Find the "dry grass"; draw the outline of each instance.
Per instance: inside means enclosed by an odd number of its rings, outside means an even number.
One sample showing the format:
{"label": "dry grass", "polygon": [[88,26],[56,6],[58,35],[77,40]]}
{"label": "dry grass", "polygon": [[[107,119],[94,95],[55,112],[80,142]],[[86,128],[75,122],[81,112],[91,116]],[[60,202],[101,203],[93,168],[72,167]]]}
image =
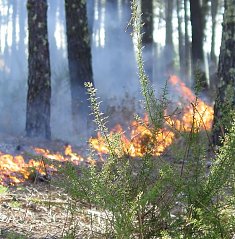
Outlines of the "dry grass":
{"label": "dry grass", "polygon": [[70,211],[71,202],[70,198],[59,188],[43,183],[34,184],[24,183],[26,184],[16,187],[8,188],[7,192],[2,192],[0,195],[0,238],[7,238],[11,239],[15,238],[45,238],[49,239],[56,238],[62,238],[68,231],[72,231],[73,227],[76,227],[77,238],[83,238],[85,232],[89,224],[84,212],[82,213],[77,211],[73,213],[77,215],[71,215],[71,209]]}

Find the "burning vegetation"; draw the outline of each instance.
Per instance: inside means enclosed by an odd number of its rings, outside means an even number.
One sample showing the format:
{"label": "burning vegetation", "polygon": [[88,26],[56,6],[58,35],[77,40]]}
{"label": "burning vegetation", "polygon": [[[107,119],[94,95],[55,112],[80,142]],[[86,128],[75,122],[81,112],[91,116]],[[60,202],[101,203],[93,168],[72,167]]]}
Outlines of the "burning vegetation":
{"label": "burning vegetation", "polygon": [[[140,121],[134,120],[130,125],[130,131],[129,136],[119,123],[110,133],[111,137],[115,133],[119,133],[120,135],[122,150],[128,155],[132,157],[140,157],[148,152],[152,155],[157,156],[161,155],[167,147],[171,145],[175,137],[175,132],[180,131],[184,131],[188,132],[192,130],[192,128],[199,130],[210,130],[212,125],[213,115],[213,107],[196,97],[194,93],[176,76],[172,75],[169,81],[172,86],[181,98],[181,101],[176,103],[179,109],[178,109],[172,114],[165,113],[165,124],[163,128],[155,132],[150,127],[147,115]],[[90,141],[91,145],[99,152],[106,155],[109,151],[104,138],[98,132],[97,138],[91,138]],[[145,148],[151,144],[151,148]]]}
{"label": "burning vegetation", "polygon": [[[190,132],[193,128],[203,130],[210,130],[211,128],[213,117],[213,108],[200,99],[196,97],[192,91],[176,76],[171,76],[169,81],[171,85],[181,98],[181,102],[177,102],[178,106],[177,113],[171,114],[165,111],[165,123],[163,128],[156,131],[151,129],[147,115],[140,121],[136,120],[132,121],[129,127],[129,130],[125,131],[121,125],[117,124],[110,132],[110,136],[118,134],[120,138],[120,152],[131,157],[141,157],[147,153],[148,153],[154,156],[159,156],[171,145],[178,131]],[[62,153],[57,152],[55,153],[47,149],[39,148],[33,148],[35,155],[31,155],[27,156],[27,160],[23,155],[15,155],[0,153],[0,158],[1,162],[0,169],[0,184],[17,184],[29,179],[36,172],[42,175],[46,175],[58,170],[53,165],[53,161],[64,162],[71,162],[76,165],[78,165],[82,162],[87,162],[92,165],[96,160],[82,156],[77,153],[73,152],[72,147],[69,145],[64,148],[64,152]],[[93,148],[97,151],[102,160],[104,155],[109,153],[109,149],[104,138],[102,137],[99,131],[96,138],[90,138],[89,142]],[[51,160],[51,163],[46,163],[43,159]]]}

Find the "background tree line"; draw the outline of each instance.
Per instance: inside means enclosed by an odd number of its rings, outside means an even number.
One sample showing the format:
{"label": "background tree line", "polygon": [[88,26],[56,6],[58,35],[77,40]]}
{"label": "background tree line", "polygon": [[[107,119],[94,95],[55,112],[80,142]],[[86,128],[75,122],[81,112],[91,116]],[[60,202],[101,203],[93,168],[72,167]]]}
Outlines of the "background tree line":
{"label": "background tree line", "polygon": [[[83,127],[88,128],[89,116],[89,110],[84,85],[86,81],[95,82],[98,88],[105,88],[109,93],[111,88],[115,88],[118,92],[129,91],[139,85],[135,80],[135,57],[133,43],[129,35],[130,29],[125,29],[131,16],[130,7],[130,0],[98,0],[78,1],[72,0],[49,2],[49,9],[47,13],[48,2],[44,0],[27,0],[28,30],[26,32],[23,11],[27,2],[14,0],[8,1],[3,0],[2,5],[6,11],[1,13],[1,30],[6,24],[11,31],[11,44],[6,40],[8,35],[3,33],[5,45],[1,44],[2,63],[1,72],[2,79],[7,78],[7,71],[20,71],[20,59],[17,70],[11,59],[19,55],[23,59],[28,58],[28,76],[26,118],[26,131],[28,136],[51,138],[50,126],[51,118],[51,86],[55,91],[60,89],[58,81],[52,87],[51,79],[51,68],[53,64],[58,65],[63,56],[65,50],[68,61],[69,85],[71,96],[73,129],[77,132],[85,131]],[[141,0],[142,18],[144,22],[143,31],[143,36],[145,68],[153,85],[159,90],[171,73],[178,73],[189,87],[197,87],[199,96],[207,96],[216,101],[215,108],[215,126],[223,113],[219,110],[226,100],[226,107],[230,104],[233,109],[234,74],[233,76],[234,62],[234,0],[225,1],[219,0],[168,0],[164,1],[156,0],[149,1]],[[50,20],[54,30],[57,22],[64,17],[65,23],[66,40],[60,44],[66,47],[58,52],[58,34],[49,40],[47,23]],[[223,38],[219,61],[218,76],[216,76],[218,60],[218,48],[221,36],[219,28],[222,17],[224,11]],[[225,124],[219,120],[220,129],[216,126],[214,141],[218,143],[218,135],[223,134]],[[228,85],[232,95],[228,103],[224,95]],[[50,52],[56,52],[52,58]],[[28,45],[28,52],[23,48]],[[217,99],[215,92],[218,87]],[[104,78],[104,82],[97,80]],[[109,80],[113,76],[113,81]]]}

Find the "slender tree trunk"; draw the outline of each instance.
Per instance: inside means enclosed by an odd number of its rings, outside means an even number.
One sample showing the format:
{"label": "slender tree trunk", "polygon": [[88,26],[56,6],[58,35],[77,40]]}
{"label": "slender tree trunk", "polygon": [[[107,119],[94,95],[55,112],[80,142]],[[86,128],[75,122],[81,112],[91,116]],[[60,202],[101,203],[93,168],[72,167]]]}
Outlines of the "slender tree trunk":
{"label": "slender tree trunk", "polygon": [[[11,60],[10,51],[11,46],[9,44],[8,37],[9,33],[8,32],[4,32],[4,37],[5,37],[4,41],[5,43],[3,56],[5,65],[8,67],[10,67]],[[6,2],[8,3],[5,3],[7,7],[7,15],[4,20],[5,22],[9,22],[11,21],[10,16],[10,1]],[[4,71],[4,76],[2,77],[6,78],[7,77],[7,73],[8,72]]]}
{"label": "slender tree trunk", "polygon": [[215,145],[221,144],[220,137],[223,138],[227,127],[228,129],[233,117],[232,110],[234,113],[235,107],[235,56],[234,52],[235,46],[235,0],[225,0],[225,7],[223,25],[222,43],[221,44],[218,71],[217,75],[219,83],[217,93],[217,97],[215,102],[214,111],[213,137],[213,141]]}
{"label": "slender tree trunk", "polygon": [[[209,92],[211,96],[215,95],[217,84],[216,71],[217,73],[217,58],[215,53],[216,29],[216,18],[218,10],[218,0],[211,0],[211,11],[212,25],[211,32],[212,30],[211,43],[210,59],[209,66],[209,77],[210,85]],[[212,98],[214,98],[213,96]]]}
{"label": "slender tree trunk", "polygon": [[165,1],[166,20],[166,33],[165,44],[165,48],[164,53],[165,51],[166,64],[167,62],[166,68],[167,74],[172,74],[172,73],[174,70],[174,53],[173,38],[173,34],[172,36],[173,30],[172,18],[173,12],[173,2],[172,0],[169,0]]}
{"label": "slender tree trunk", "polygon": [[92,45],[93,26],[94,22],[94,4],[95,0],[87,0],[87,11],[88,25],[88,29],[90,37],[90,41]]}
{"label": "slender tree trunk", "polygon": [[200,91],[206,90],[208,87],[205,71],[204,55],[203,46],[204,31],[205,25],[204,17],[203,12],[204,14],[203,9],[200,3],[200,0],[190,0],[191,23],[192,29],[192,72],[194,77],[195,83],[200,89]]}
{"label": "slender tree trunk", "polygon": [[27,4],[28,12],[28,23],[29,39],[28,48],[29,52],[28,61],[28,69],[29,73],[28,78],[27,111],[26,114],[26,131],[28,137],[34,137],[51,138],[50,123],[50,110],[51,88],[51,79],[49,52],[48,38],[47,25],[47,0],[28,0]]}
{"label": "slender tree trunk", "polygon": [[50,48],[50,53],[51,59],[57,59],[57,61],[53,61],[51,62],[51,66],[53,70],[56,69],[57,71],[56,67],[61,64],[59,64],[59,60],[60,58],[58,50],[56,43],[56,38],[55,34],[56,28],[57,17],[58,5],[59,1],[57,1],[54,3],[49,5],[49,9],[48,10],[50,18],[50,30],[51,34],[49,34]]}
{"label": "slender tree trunk", "polygon": [[[116,47],[117,42],[121,41],[120,40],[120,34],[121,28],[119,24],[120,24],[120,20],[118,14],[118,1],[108,0],[106,0],[106,4],[105,6],[106,10],[105,21],[105,27],[106,31],[105,38],[105,47],[107,48],[111,48]],[[109,13],[112,12],[112,14]]]}
{"label": "slender tree trunk", "polygon": [[26,64],[26,46],[25,41],[26,33],[25,28],[27,16],[26,17],[27,12],[25,10],[25,6],[23,1],[20,1],[19,4],[20,4],[19,9],[20,14],[21,14],[19,18],[19,51],[19,55],[20,59],[17,59],[17,64],[18,62],[19,67],[21,70],[25,70]]}
{"label": "slender tree trunk", "polygon": [[17,31],[16,26],[17,28],[16,20],[18,12],[18,6],[19,2],[12,2],[13,9],[12,18],[12,26],[13,24],[12,33],[12,42],[13,54],[16,54],[16,50],[17,42],[16,44]]}
{"label": "slender tree trunk", "polygon": [[215,53],[215,45],[216,29],[216,19],[218,8],[218,0],[211,0],[211,9],[212,25],[212,30],[211,47],[211,51],[210,56],[212,63],[216,64],[217,62],[216,56]]}
{"label": "slender tree trunk", "polygon": [[15,62],[11,60],[14,55],[15,60],[18,54],[17,51],[17,40],[16,42],[17,36],[17,22],[18,6],[19,2],[15,1],[9,1],[12,6],[12,12],[11,16],[10,21],[12,21],[12,31],[13,32],[9,33],[12,37],[12,43],[10,47],[10,57],[9,68],[11,69],[15,68],[13,69],[15,70],[10,73],[18,75],[22,72],[19,71],[21,70],[17,64],[15,64]]}
{"label": "slender tree trunk", "polygon": [[67,40],[68,58],[70,78],[71,95],[72,105],[72,112],[73,124],[75,132],[81,134],[85,137],[87,136],[88,124],[90,119],[89,116],[90,111],[88,103],[88,99],[85,88],[84,83],[87,82],[93,82],[92,64],[91,55],[91,51],[89,35],[88,28],[87,16],[86,1],[82,0],[65,0],[66,25],[67,33]]}
{"label": "slender tree trunk", "polygon": [[180,71],[181,75],[182,75],[184,67],[184,52],[183,41],[182,24],[182,18],[180,14],[182,5],[182,0],[177,0],[177,11],[178,27],[178,39],[179,49],[178,47],[179,55]]}
{"label": "slender tree trunk", "polygon": [[145,69],[150,81],[153,82],[153,1],[151,0],[145,1],[147,0],[141,0],[142,20],[144,24],[143,29],[143,38],[142,40],[144,48],[143,51],[143,57],[145,64]]}
{"label": "slender tree trunk", "polygon": [[189,20],[187,12],[188,12],[188,0],[184,0],[184,18],[185,26],[184,24],[185,34],[185,39],[184,37],[185,45],[185,51],[184,49],[185,55],[184,54],[185,60],[185,65],[184,69],[186,80],[186,84],[187,82],[190,87],[191,85],[191,79],[190,62],[191,57],[190,50],[190,45],[188,29]]}

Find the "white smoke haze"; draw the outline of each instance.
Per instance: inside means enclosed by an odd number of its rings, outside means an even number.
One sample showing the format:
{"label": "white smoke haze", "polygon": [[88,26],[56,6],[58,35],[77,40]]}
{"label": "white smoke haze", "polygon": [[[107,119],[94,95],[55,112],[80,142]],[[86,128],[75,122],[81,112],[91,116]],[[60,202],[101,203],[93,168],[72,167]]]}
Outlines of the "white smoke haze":
{"label": "white smoke haze", "polygon": [[[1,34],[0,51],[0,108],[1,112],[0,123],[0,131],[6,133],[20,135],[24,135],[25,127],[26,104],[27,90],[27,39],[28,35],[27,30],[27,17],[26,0],[16,1],[17,0],[7,1],[1,1],[1,31],[5,34]],[[104,12],[105,4],[100,8],[95,10],[94,14],[101,16],[98,18],[94,18],[93,29],[94,30],[92,44],[92,59],[94,79],[95,85],[103,102],[103,109],[108,105],[107,100],[112,99],[113,104],[122,102],[121,98],[127,94],[133,94],[137,92],[138,86],[137,71],[132,49],[126,47],[132,44],[129,34],[125,32],[126,25],[120,26],[120,24],[111,21],[114,10],[111,5]],[[52,137],[65,140],[78,139],[73,134],[71,114],[71,104],[66,44],[66,35],[64,1],[48,0],[48,27],[52,80],[51,119]],[[108,31],[109,28],[116,29],[120,36],[111,36],[103,35],[104,38],[97,41],[97,33],[102,37],[101,31]],[[105,43],[105,36],[111,43],[110,47],[100,45],[98,41]],[[13,26],[13,20],[17,18],[15,29]],[[13,13],[18,14],[14,19]],[[17,41],[12,39],[16,36]],[[96,1],[97,8],[98,1]]]}
{"label": "white smoke haze", "polygon": [[[130,10],[127,6],[123,6],[121,1],[118,1],[118,10],[112,4],[99,0],[88,0],[89,5],[94,1],[94,14],[92,44],[92,57],[93,71],[95,86],[98,90],[98,94],[103,102],[103,110],[112,114],[112,111],[122,112],[122,106],[131,119],[133,111],[141,109],[139,84],[132,40],[129,33],[125,31],[127,25],[130,18]],[[0,109],[1,113],[0,120],[0,132],[16,135],[25,135],[25,129],[26,102],[27,90],[27,21],[27,17],[26,0],[2,0],[0,3],[0,29],[1,33],[0,40]],[[52,138],[78,142],[81,137],[74,134],[72,126],[71,111],[71,104],[69,80],[66,41],[66,31],[65,22],[64,1],[60,0],[48,0],[48,26],[52,81],[51,120]],[[154,73],[154,83],[156,90],[160,92],[168,77],[165,75],[163,70],[168,61],[167,56],[161,55],[156,59]],[[162,47],[159,38],[159,32],[155,29],[154,34],[157,34],[158,42],[158,51]],[[121,120],[121,112],[115,121]]]}

